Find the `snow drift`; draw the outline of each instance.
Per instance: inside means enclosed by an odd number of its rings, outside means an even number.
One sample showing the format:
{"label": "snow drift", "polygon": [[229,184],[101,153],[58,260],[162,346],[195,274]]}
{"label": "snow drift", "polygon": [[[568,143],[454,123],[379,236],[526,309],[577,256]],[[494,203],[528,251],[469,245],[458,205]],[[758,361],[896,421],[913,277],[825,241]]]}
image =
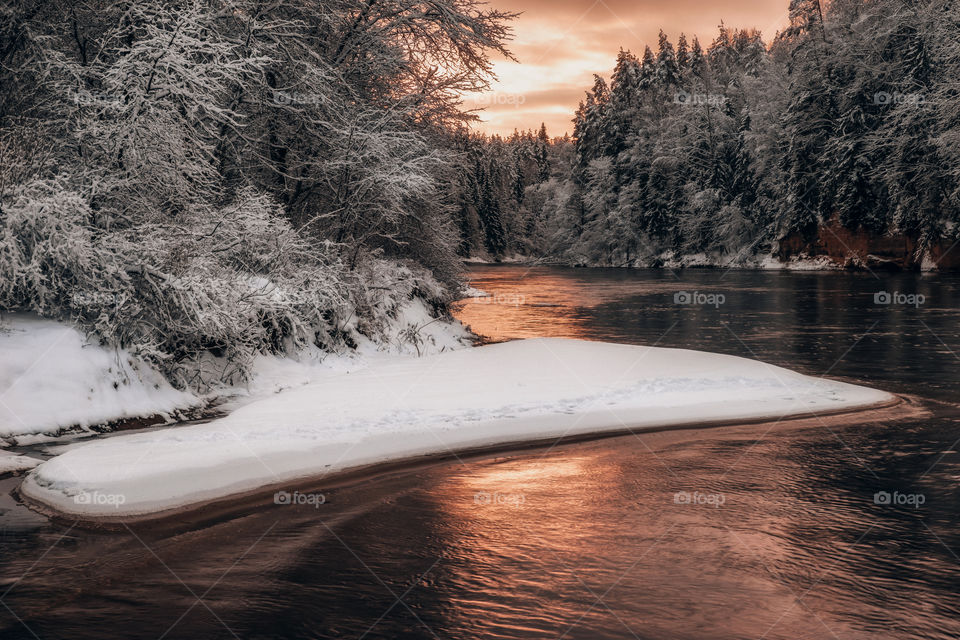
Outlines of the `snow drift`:
{"label": "snow drift", "polygon": [[285,355],[260,353],[250,361],[248,378],[242,385],[221,385],[203,396],[174,388],[160,371],[126,350],[107,347],[85,338],[79,327],[25,313],[0,315],[0,438],[19,441],[36,434],[54,435],[132,418],[156,416],[172,418],[178,411],[200,407],[209,402],[229,398],[228,409],[291,387],[303,385],[322,377],[368,366],[369,362],[396,356],[428,354],[465,347],[471,343],[471,334],[457,321],[435,317],[423,299],[415,298],[394,304],[392,317],[385,314],[375,332],[376,340],[367,337],[357,330],[357,320],[344,324],[343,333],[350,332],[356,346],[337,355],[314,346]]}
{"label": "snow drift", "polygon": [[881,391],[803,375],[756,361],[702,352],[555,339],[533,339],[384,363],[357,372],[334,376],[245,406],[226,417],[207,424],[114,437],[75,448],[39,466],[29,474],[21,488],[23,496],[63,513],[88,517],[140,515],[183,507],[271,485],[396,459],[455,452],[470,448],[591,433],[658,428],[694,423],[794,416],[872,406],[893,401],[895,397]]}
{"label": "snow drift", "polygon": [[75,426],[84,427],[130,418],[173,414],[201,403],[195,395],[175,390],[161,374],[122,349],[117,350],[90,343],[78,329],[63,323],[39,318],[30,314],[6,314],[0,324],[0,438],[29,434],[55,432]]}

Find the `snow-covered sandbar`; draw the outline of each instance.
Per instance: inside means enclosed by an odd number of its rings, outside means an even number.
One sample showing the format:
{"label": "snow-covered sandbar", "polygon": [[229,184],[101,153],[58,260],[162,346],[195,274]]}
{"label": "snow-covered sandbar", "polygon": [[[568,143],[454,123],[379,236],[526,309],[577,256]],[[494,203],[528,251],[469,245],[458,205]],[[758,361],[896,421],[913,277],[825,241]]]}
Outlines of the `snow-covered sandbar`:
{"label": "snow-covered sandbar", "polygon": [[338,375],[258,401],[210,423],[114,437],[79,446],[38,466],[25,479],[20,491],[27,500],[64,514],[88,519],[142,516],[192,506],[270,486],[386,462],[504,444],[628,430],[639,431],[703,423],[718,423],[830,413],[893,403],[897,398],[883,391],[803,375],[754,360],[702,352],[556,339],[534,339],[381,363],[360,371]]}

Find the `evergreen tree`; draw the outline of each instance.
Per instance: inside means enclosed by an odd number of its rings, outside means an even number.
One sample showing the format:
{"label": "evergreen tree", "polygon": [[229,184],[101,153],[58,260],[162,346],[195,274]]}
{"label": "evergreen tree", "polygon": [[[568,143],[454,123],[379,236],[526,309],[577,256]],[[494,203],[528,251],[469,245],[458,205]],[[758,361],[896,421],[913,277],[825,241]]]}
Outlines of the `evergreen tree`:
{"label": "evergreen tree", "polygon": [[595,75],[595,81],[593,89],[587,93],[586,100],[580,103],[575,118],[574,136],[576,140],[577,164],[574,178],[579,179],[591,161],[603,155],[603,144],[605,140],[604,123],[609,97],[609,91],[605,80],[600,75]]}
{"label": "evergreen tree", "polygon": [[639,61],[630,52],[620,49],[611,80],[609,105],[605,113],[605,119],[603,123],[604,137],[603,154],[615,157],[624,150],[637,117],[636,111],[639,104],[638,89],[640,85],[642,70]]}
{"label": "evergreen tree", "polygon": [[690,55],[689,46],[685,34],[681,33],[678,40],[676,55],[676,59],[678,67],[682,75],[688,68],[690,63]]}
{"label": "evergreen tree", "polygon": [[550,176],[550,171],[549,148],[550,142],[545,124],[546,123],[542,123],[537,135],[537,149],[536,153],[537,173],[537,182],[541,183],[547,181]]}
{"label": "evergreen tree", "polygon": [[[664,257],[666,251],[738,255],[741,250],[768,250],[792,233],[811,243],[829,221],[868,234],[902,233],[918,242],[919,252],[960,234],[960,111],[956,87],[960,85],[960,9],[947,0],[791,0],[789,25],[767,48],[757,30],[720,28],[706,53],[697,38],[679,37],[676,51],[661,31],[656,56],[648,46],[639,60],[628,51],[619,51],[609,86],[599,76],[576,112],[573,143],[545,144],[545,130],[516,138],[527,156],[514,156],[513,182],[499,186],[508,246],[518,246],[512,220],[519,219],[523,228],[553,228],[560,258],[579,264],[648,264]],[[547,180],[545,156],[552,159],[554,180]]]}
{"label": "evergreen tree", "polygon": [[656,87],[657,79],[657,70],[656,59],[651,49],[647,46],[642,57],[640,75],[638,83],[639,90],[643,92],[648,92]]}
{"label": "evergreen tree", "polygon": [[521,205],[524,199],[526,184],[524,174],[524,165],[519,148],[515,148],[513,154],[513,170],[512,191],[513,197],[517,205]]}
{"label": "evergreen tree", "polygon": [[690,70],[693,75],[699,78],[702,78],[706,69],[706,60],[698,38],[694,37],[691,47],[690,62]]}
{"label": "evergreen tree", "polygon": [[672,90],[672,88],[679,84],[680,76],[680,70],[675,52],[665,33],[661,30],[659,36],[659,46],[657,60],[657,78],[661,87]]}
{"label": "evergreen tree", "polygon": [[479,182],[479,191],[478,214],[483,230],[485,247],[490,254],[495,257],[501,257],[507,249],[506,235],[503,223],[501,208],[496,186],[499,174],[493,161],[488,161],[485,165],[478,168]]}

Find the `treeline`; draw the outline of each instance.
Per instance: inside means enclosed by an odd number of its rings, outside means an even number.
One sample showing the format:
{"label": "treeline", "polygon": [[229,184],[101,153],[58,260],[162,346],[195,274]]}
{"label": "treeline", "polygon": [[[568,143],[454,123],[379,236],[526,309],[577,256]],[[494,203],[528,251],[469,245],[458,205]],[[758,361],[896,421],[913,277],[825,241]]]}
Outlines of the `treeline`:
{"label": "treeline", "polygon": [[402,0],[95,0],[81,4],[64,0],[13,0],[0,5],[0,311],[30,310],[49,317],[72,318],[106,342],[122,344],[163,369],[176,383],[194,386],[243,376],[256,353],[345,348],[362,338],[380,339],[400,306],[417,297],[441,310],[459,289],[456,155],[450,150],[453,133],[469,119],[458,107],[463,93],[488,87],[491,52],[509,55],[503,45],[512,15],[466,0],[435,0],[425,3]]}
{"label": "treeline", "polygon": [[776,253],[780,240],[788,236],[811,242],[822,224],[836,222],[851,230],[874,236],[897,233],[915,239],[918,253],[957,238],[960,135],[960,9],[954,2],[939,0],[791,0],[790,25],[767,45],[756,31],[720,27],[718,36],[706,46],[681,34],[675,44],[661,32],[656,52],[647,47],[639,58],[627,50],[620,52],[609,83],[599,76],[575,115],[573,158],[549,181],[526,189],[537,194],[536,209],[518,207],[519,225],[550,230],[526,245],[531,254],[575,264],[649,265],[696,255],[720,262]]}
{"label": "treeline", "polygon": [[542,194],[550,183],[565,178],[575,149],[570,137],[551,139],[543,124],[538,131],[515,132],[508,137],[488,136],[462,131],[454,138],[454,148],[459,156],[455,196],[459,204],[460,242],[459,251],[463,257],[484,257],[532,256],[540,253],[548,240],[543,213],[545,209]]}

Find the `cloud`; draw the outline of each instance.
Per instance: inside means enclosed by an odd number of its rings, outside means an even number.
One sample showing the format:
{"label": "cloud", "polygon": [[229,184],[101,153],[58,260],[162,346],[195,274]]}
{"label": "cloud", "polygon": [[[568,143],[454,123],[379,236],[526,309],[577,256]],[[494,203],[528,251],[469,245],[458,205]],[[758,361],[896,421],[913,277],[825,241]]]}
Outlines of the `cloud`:
{"label": "cloud", "polygon": [[[609,76],[620,48],[632,50],[639,55],[647,44],[656,51],[659,29],[663,29],[675,44],[680,31],[692,38],[696,34],[705,46],[714,38],[721,20],[730,27],[751,27],[760,29],[768,40],[787,23],[787,0],[488,0],[494,8],[523,12],[514,24],[516,37],[509,47],[520,62],[497,61],[493,67],[499,79],[491,93],[498,98],[487,98],[481,130],[506,134],[515,129],[537,128],[543,120],[552,134],[559,135],[572,129],[571,121],[578,102],[591,85],[594,72]],[[504,96],[513,96],[512,101],[505,101]]]}
{"label": "cloud", "polygon": [[571,105],[575,107],[585,94],[585,90],[582,86],[558,85],[553,87],[537,89],[520,94],[490,94],[490,98],[482,97],[464,102],[467,108],[483,108],[483,112],[476,114],[485,122],[478,128],[494,133],[508,134],[515,129],[522,130],[539,128],[541,122],[546,123],[550,135],[561,135],[566,131],[572,130],[571,120],[573,116]]}

